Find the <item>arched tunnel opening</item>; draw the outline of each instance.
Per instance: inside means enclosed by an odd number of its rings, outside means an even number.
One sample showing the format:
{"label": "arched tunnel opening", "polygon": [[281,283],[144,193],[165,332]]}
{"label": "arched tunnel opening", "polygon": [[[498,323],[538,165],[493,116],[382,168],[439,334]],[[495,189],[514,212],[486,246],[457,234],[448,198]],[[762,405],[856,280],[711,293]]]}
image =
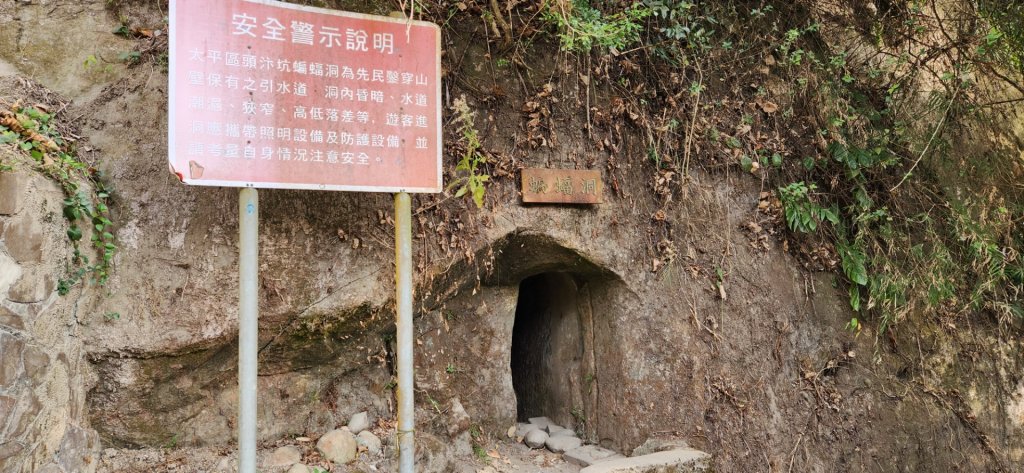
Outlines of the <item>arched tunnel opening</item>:
{"label": "arched tunnel opening", "polygon": [[526,421],[532,417],[546,416],[561,422],[569,422],[582,405],[580,389],[584,354],[584,333],[579,312],[579,285],[571,274],[563,272],[546,272],[524,279],[520,284],[513,328],[510,363],[518,421]]}

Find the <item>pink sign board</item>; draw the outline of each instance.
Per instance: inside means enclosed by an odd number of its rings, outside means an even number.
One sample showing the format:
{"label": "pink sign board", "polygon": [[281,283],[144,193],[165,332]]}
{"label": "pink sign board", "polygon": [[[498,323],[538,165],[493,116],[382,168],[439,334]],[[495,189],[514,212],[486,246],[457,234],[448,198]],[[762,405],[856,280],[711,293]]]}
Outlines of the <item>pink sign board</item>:
{"label": "pink sign board", "polygon": [[393,192],[440,192],[441,186],[440,29],[432,23],[327,10],[267,0],[171,0],[170,9],[169,164],[172,172],[188,185]]}

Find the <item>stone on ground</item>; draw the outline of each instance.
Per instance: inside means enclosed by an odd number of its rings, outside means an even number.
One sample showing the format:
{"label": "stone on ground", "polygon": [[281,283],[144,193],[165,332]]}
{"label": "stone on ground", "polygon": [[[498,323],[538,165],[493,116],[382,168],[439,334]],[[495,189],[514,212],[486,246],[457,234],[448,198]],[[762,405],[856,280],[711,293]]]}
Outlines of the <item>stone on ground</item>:
{"label": "stone on ground", "polygon": [[301,453],[298,448],[291,446],[283,446],[273,451],[265,460],[265,467],[287,467],[292,465],[301,461]]}
{"label": "stone on ground", "polygon": [[668,450],[685,449],[690,447],[685,440],[679,438],[665,437],[653,437],[648,439],[642,444],[634,449],[631,456],[636,457]]}
{"label": "stone on ground", "polygon": [[227,473],[234,472],[238,471],[238,459],[230,457],[225,457],[220,460],[215,468],[216,473]]}
{"label": "stone on ground", "polygon": [[541,429],[546,429],[550,425],[555,424],[549,418],[545,417],[534,417],[529,419],[530,423],[535,425]]}
{"label": "stone on ground", "polygon": [[286,473],[310,473],[313,471],[309,467],[305,465],[300,463],[295,463]]}
{"label": "stone on ground", "polygon": [[352,434],[358,434],[369,427],[369,421],[367,412],[363,411],[356,414],[352,416],[348,424],[348,427]]}
{"label": "stone on ground", "polygon": [[586,445],[564,452],[564,459],[570,463],[585,467],[592,465],[601,461],[623,458],[623,456],[611,450],[594,445]]}
{"label": "stone on ground", "polygon": [[471,419],[458,397],[456,397],[451,400],[448,411],[449,415],[449,420],[447,429],[449,436],[454,437],[463,432],[467,431],[470,427],[471,423]]}
{"label": "stone on ground", "polygon": [[382,442],[377,436],[368,430],[364,430],[357,435],[356,440],[357,444],[366,448],[367,452],[373,455],[377,455],[381,453]]}
{"label": "stone on ground", "polygon": [[322,454],[324,458],[332,462],[340,464],[347,464],[355,459],[357,450],[357,444],[354,436],[348,429],[336,429],[326,434],[319,439],[316,445],[317,450]]}
{"label": "stone on ground", "polygon": [[678,473],[703,473],[709,471],[711,455],[694,449],[677,449],[636,457],[625,458],[603,461],[582,469],[579,473],[653,473],[667,471],[672,471]]}
{"label": "stone on ground", "polygon": [[545,446],[551,451],[555,453],[563,453],[581,446],[582,442],[579,438],[567,436],[556,436],[554,437],[549,437],[545,443]]}
{"label": "stone on ground", "polygon": [[548,434],[540,429],[535,429],[526,433],[524,439],[524,443],[531,448],[542,448],[545,444],[548,439]]}
{"label": "stone on ground", "polygon": [[528,423],[517,423],[515,433],[515,438],[523,438],[531,431],[539,429],[536,424]]}
{"label": "stone on ground", "polygon": [[576,437],[576,433],[574,430],[560,427],[558,426],[549,426],[548,432],[551,437],[566,436]]}

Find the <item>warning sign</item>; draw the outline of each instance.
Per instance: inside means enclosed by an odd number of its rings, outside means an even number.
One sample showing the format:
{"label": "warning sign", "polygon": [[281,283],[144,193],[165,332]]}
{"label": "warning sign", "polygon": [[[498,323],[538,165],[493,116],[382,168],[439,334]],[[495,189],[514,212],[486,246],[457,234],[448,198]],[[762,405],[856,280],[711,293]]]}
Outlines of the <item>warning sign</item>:
{"label": "warning sign", "polygon": [[175,0],[170,3],[170,78],[169,163],[172,171],[185,183],[195,185],[388,192],[440,192],[441,187],[440,29],[431,23],[334,11],[264,0],[248,1]]}

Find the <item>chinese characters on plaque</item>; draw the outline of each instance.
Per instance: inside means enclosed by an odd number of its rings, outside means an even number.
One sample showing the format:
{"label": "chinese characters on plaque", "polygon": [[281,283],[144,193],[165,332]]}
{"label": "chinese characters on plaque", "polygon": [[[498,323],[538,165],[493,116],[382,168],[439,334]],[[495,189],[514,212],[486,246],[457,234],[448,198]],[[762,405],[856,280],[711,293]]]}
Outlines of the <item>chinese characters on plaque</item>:
{"label": "chinese characters on plaque", "polygon": [[600,171],[545,169],[528,168],[521,171],[521,188],[524,203],[561,203],[592,204],[601,203],[603,188]]}
{"label": "chinese characters on plaque", "polygon": [[343,190],[438,192],[441,188],[440,157],[439,36],[436,24],[310,8],[273,1],[221,1],[179,0],[172,2],[171,63],[170,166],[188,184]]}

